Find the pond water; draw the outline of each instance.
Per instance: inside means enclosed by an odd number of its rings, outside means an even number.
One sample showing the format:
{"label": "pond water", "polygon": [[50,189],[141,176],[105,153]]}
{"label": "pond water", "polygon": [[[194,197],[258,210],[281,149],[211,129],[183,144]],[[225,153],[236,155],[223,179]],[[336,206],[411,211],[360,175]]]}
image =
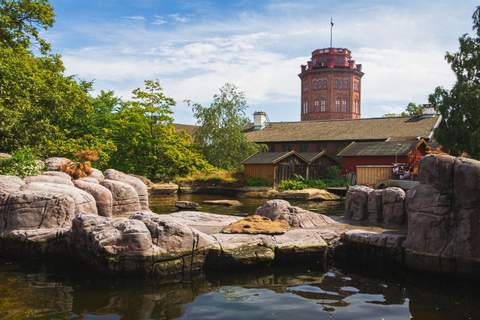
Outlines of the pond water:
{"label": "pond water", "polygon": [[[385,270],[378,266],[366,266],[358,263],[347,265],[299,265],[251,270],[205,273],[161,279],[141,278],[110,278],[96,275],[80,265],[65,260],[28,261],[10,257],[0,257],[0,319],[208,319],[376,319],[380,320],[407,319],[480,319],[480,294],[477,283],[392,269]],[[204,199],[226,199],[218,196],[187,195],[183,196],[155,196],[150,198],[152,210],[159,213],[167,213],[176,211],[173,205],[176,200],[184,200],[200,202]],[[265,200],[246,201],[242,199],[243,207],[202,206],[200,210],[209,212],[242,215],[252,214]],[[312,206],[318,212],[341,215],[343,211],[342,203],[292,203],[306,208]]]}

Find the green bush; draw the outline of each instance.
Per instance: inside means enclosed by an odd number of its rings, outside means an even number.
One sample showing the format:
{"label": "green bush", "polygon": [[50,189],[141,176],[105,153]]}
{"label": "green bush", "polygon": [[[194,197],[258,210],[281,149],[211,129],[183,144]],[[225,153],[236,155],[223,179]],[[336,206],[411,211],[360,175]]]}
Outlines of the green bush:
{"label": "green bush", "polygon": [[349,179],[345,176],[340,174],[340,169],[334,166],[330,170],[326,177],[323,179],[317,179],[315,180],[311,178],[307,179],[299,175],[295,175],[295,180],[283,180],[276,188],[281,191],[286,190],[299,190],[311,188],[322,189],[333,187],[345,187],[349,185]]}
{"label": "green bush", "polygon": [[267,180],[262,178],[254,177],[246,177],[245,179],[248,186],[270,187],[272,186],[270,182]]}
{"label": "green bush", "polygon": [[0,175],[10,175],[17,176],[23,178],[27,176],[32,176],[41,174],[43,170],[43,166],[35,161],[35,156],[31,149],[26,148],[16,151],[12,156],[12,158],[0,160]]}

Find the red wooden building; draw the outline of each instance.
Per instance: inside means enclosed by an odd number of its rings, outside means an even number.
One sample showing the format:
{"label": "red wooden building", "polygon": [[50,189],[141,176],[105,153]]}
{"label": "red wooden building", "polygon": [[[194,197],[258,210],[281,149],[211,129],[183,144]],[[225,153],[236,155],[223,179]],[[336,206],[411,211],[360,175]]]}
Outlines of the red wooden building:
{"label": "red wooden building", "polygon": [[429,148],[426,142],[423,139],[419,141],[399,141],[377,142],[353,142],[336,156],[341,157],[343,165],[342,172],[346,174],[353,172],[357,172],[357,166],[377,166],[388,165],[390,166],[397,163],[407,166],[411,166],[425,156],[427,151]]}

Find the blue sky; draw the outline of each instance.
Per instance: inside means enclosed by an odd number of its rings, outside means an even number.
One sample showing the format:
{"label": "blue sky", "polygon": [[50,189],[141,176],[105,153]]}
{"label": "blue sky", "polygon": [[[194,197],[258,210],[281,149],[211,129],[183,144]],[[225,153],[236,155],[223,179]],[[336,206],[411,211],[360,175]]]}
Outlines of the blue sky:
{"label": "blue sky", "polygon": [[300,65],[305,64],[315,49],[328,47],[330,40],[330,16],[334,19],[333,46],[346,48],[352,51],[352,59],[363,66],[364,76],[362,80],[362,118],[378,117],[389,112],[401,112],[409,102],[427,103],[428,96],[438,86],[451,87],[455,78],[444,58],[446,51],[454,52],[458,50],[458,37],[472,30],[472,15],[477,3],[467,0],[455,4],[451,1],[409,0],[320,1],[288,0],[220,0],[216,1],[154,0],[127,1],[101,0],[50,0],[57,16],[55,25],[43,35],[52,45],[53,51],[62,55],[67,74],[88,80],[95,80],[95,91],[112,90],[125,99],[130,99],[132,90],[143,86],[144,79],[159,79],[166,95],[175,99],[174,116],[176,123],[195,124],[196,120],[184,100],[209,105],[220,87],[227,82],[235,84],[245,95],[249,108],[247,112],[250,118],[254,111],[265,110],[271,121],[300,121]]}

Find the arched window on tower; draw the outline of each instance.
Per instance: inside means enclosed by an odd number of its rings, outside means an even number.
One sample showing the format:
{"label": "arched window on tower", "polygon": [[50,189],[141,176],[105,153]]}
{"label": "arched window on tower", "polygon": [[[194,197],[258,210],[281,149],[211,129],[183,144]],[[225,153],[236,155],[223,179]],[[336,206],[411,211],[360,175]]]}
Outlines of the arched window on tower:
{"label": "arched window on tower", "polygon": [[315,99],[314,104],[314,109],[316,113],[319,112],[319,99]]}
{"label": "arched window on tower", "polygon": [[341,108],[341,100],[340,98],[336,98],[336,112],[340,112]]}
{"label": "arched window on tower", "polygon": [[303,103],[303,114],[307,114],[308,112],[308,100],[305,99]]}
{"label": "arched window on tower", "polygon": [[327,82],[325,79],[323,82],[323,89],[327,89]]}
{"label": "arched window on tower", "polygon": [[344,98],[342,100],[342,112],[347,112],[347,100],[348,99]]}
{"label": "arched window on tower", "polygon": [[326,110],[326,102],[325,98],[321,98],[321,112],[325,112]]}
{"label": "arched window on tower", "polygon": [[337,80],[335,80],[335,89],[338,89],[339,81]]}
{"label": "arched window on tower", "polygon": [[339,88],[342,89],[343,89],[343,80],[340,80],[340,84]]}
{"label": "arched window on tower", "polygon": [[345,80],[344,85],[344,89],[348,89],[348,80]]}
{"label": "arched window on tower", "polygon": [[359,112],[359,100],[355,99],[354,102],[354,113],[358,114]]}
{"label": "arched window on tower", "polygon": [[319,80],[318,83],[318,89],[322,89],[322,80]]}
{"label": "arched window on tower", "polygon": [[314,81],[313,85],[313,89],[317,89],[317,81]]}

